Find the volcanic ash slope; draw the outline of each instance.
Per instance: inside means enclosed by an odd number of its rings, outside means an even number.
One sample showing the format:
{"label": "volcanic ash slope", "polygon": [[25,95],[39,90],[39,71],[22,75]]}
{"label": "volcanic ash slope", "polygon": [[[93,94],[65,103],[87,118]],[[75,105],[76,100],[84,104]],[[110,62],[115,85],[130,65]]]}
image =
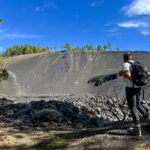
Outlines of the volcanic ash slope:
{"label": "volcanic ash slope", "polygon": [[[74,94],[80,94],[87,93],[94,94],[98,93],[102,95],[117,96],[124,96],[124,85],[123,78],[118,77],[116,80],[109,81],[102,84],[98,86],[95,86],[94,83],[88,83],[89,79],[99,76],[103,75],[107,75],[118,72],[121,68],[122,64],[122,56],[125,52],[63,52],[52,52],[50,53],[46,53],[26,55],[18,56],[7,58],[7,68],[9,72],[9,79],[0,83],[0,92],[7,95],[28,96],[38,96],[42,95],[49,96],[63,95]],[[133,52],[133,59],[141,62],[145,64],[150,68],[150,52]],[[146,96],[150,95],[148,88],[146,88]]]}

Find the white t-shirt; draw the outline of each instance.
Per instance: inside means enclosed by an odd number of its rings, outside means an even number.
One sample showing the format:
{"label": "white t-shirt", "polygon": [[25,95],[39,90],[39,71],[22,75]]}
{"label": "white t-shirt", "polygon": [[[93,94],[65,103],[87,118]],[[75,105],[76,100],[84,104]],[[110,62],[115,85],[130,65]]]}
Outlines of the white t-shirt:
{"label": "white t-shirt", "polygon": [[[125,64],[124,62],[122,68],[123,72],[128,71],[130,71],[131,73],[132,69],[132,65],[130,63],[126,62]],[[128,78],[124,78],[124,79],[126,86],[127,87],[134,88],[132,87],[137,88],[141,88],[138,86],[135,85],[135,83],[133,87],[133,82],[129,79]],[[129,62],[135,62],[133,60],[129,60]]]}

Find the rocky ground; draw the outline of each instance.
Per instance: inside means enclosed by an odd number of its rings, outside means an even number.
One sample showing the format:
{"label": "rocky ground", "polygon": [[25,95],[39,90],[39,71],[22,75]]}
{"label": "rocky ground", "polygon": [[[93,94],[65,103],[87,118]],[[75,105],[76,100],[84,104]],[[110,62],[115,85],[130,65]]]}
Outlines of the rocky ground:
{"label": "rocky ground", "polygon": [[[13,149],[17,150],[22,149],[37,150],[62,149],[76,150],[93,149],[101,150],[110,149],[134,149],[138,150],[143,149],[150,149],[149,140],[150,142],[150,126],[142,122],[143,137],[139,138],[128,135],[127,130],[131,124],[131,119],[129,111],[126,104],[126,100],[115,98],[111,98],[106,96],[86,94],[80,95],[73,95],[49,97],[12,97],[4,95],[1,95],[0,100],[0,124],[1,128],[0,133],[0,149]],[[143,102],[145,107],[149,109],[149,104]]]}
{"label": "rocky ground", "polygon": [[2,96],[0,100],[0,120],[7,126],[11,126],[15,124],[22,124],[28,126],[32,125],[37,126],[43,126],[45,121],[51,124],[55,123],[70,125],[76,125],[82,127],[99,127],[117,121],[130,121],[129,112],[125,100],[98,95],[85,94],[87,95],[75,95],[48,97],[14,97]]}

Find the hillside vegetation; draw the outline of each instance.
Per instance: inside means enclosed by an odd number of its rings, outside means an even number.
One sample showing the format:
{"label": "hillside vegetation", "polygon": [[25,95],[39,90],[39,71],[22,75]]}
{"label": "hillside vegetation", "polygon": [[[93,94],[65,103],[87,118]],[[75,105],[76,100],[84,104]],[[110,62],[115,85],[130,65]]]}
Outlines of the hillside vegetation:
{"label": "hillside vegetation", "polygon": [[0,81],[8,79],[8,75],[9,76],[7,71],[6,68],[6,62],[2,56],[0,56]]}
{"label": "hillside vegetation", "polygon": [[[53,46],[47,46],[42,48],[40,45],[36,46],[30,45],[13,45],[15,46],[6,49],[6,52],[3,53],[3,56],[12,56],[26,54],[36,53],[49,52],[53,50],[57,51],[57,47],[55,46],[51,47]],[[69,43],[64,44],[66,45],[61,46],[61,51],[70,51],[74,52],[79,51],[105,51],[107,50],[112,51],[112,46],[110,42],[106,45],[103,45],[103,48],[99,43],[98,46],[95,48],[94,49],[92,44],[89,45],[87,44],[81,47],[78,46],[73,48]],[[121,49],[117,48],[115,49],[118,51]]]}

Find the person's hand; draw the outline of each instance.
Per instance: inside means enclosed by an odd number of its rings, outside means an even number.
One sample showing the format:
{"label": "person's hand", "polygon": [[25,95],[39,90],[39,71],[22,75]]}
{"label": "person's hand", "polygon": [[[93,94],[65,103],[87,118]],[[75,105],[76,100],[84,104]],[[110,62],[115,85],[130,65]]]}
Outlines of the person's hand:
{"label": "person's hand", "polygon": [[123,71],[121,71],[118,73],[120,77],[121,76],[123,75]]}
{"label": "person's hand", "polygon": [[149,77],[150,76],[150,72],[148,72]]}

